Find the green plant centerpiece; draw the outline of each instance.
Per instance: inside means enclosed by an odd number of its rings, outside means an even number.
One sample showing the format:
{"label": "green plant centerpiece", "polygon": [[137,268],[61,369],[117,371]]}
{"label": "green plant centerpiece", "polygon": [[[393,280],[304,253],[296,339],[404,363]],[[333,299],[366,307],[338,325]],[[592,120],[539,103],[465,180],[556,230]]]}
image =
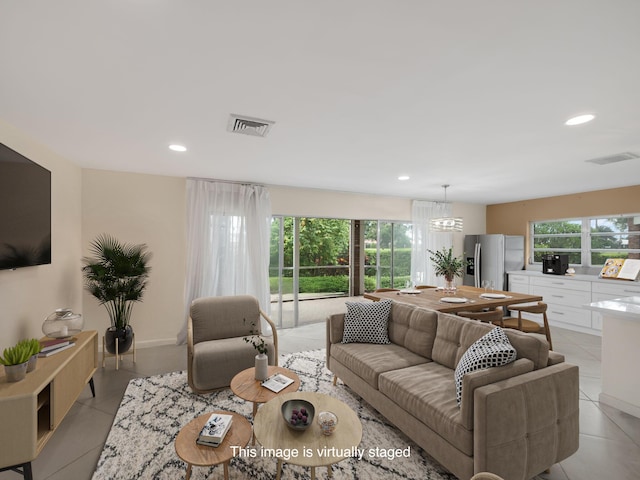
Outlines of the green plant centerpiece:
{"label": "green plant centerpiece", "polygon": [[26,375],[28,362],[32,355],[32,349],[28,344],[23,341],[12,347],[5,348],[3,354],[0,358],[0,363],[4,365],[7,381],[14,382],[24,379]]}
{"label": "green plant centerpiece", "polygon": [[123,243],[112,236],[107,234],[101,234],[90,245],[90,251],[93,256],[83,258],[83,272],[85,283],[85,289],[98,300],[100,304],[106,307],[111,323],[105,334],[106,348],[109,353],[120,354],[129,350],[133,340],[133,330],[130,324],[132,310],[134,303],[142,301],[143,295],[147,286],[150,270],[149,261],[152,255],[145,244],[135,244]]}
{"label": "green plant centerpiece", "polygon": [[444,276],[446,281],[445,287],[445,291],[452,293],[456,291],[455,282],[455,278],[463,275],[465,267],[466,267],[468,262],[464,259],[464,255],[457,257],[453,255],[453,247],[446,248],[444,246],[441,250],[437,251],[428,250],[432,262],[435,268],[435,272],[436,276]]}

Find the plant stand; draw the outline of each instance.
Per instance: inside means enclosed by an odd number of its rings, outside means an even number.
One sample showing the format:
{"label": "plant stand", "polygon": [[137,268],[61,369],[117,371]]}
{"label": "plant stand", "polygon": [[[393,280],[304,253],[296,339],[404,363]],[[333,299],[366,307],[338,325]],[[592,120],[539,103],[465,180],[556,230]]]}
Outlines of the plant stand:
{"label": "plant stand", "polygon": [[124,355],[133,355],[133,362],[135,365],[136,359],[136,349],[135,332],[133,332],[133,340],[131,349],[124,353],[119,353],[118,348],[119,342],[116,340],[115,345],[116,353],[112,354],[106,351],[106,343],[104,334],[103,336],[102,364],[102,368],[106,367],[105,366],[105,359],[108,357],[115,357],[116,361],[116,370],[120,369],[119,368],[119,363]]}

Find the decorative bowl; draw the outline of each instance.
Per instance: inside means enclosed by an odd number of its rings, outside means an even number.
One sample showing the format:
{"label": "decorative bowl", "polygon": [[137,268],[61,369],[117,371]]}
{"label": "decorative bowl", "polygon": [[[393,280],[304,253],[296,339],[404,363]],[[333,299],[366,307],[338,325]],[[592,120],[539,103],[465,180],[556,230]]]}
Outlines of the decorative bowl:
{"label": "decorative bowl", "polygon": [[300,431],[305,430],[311,425],[314,417],[315,411],[314,405],[305,400],[299,399],[292,399],[286,401],[282,404],[281,409],[283,419],[289,428]]}
{"label": "decorative bowl", "polygon": [[42,327],[42,331],[47,337],[54,338],[66,338],[77,334],[82,331],[84,324],[83,318],[81,314],[74,314],[71,309],[61,308],[52,313],[46,317]]}
{"label": "decorative bowl", "polygon": [[338,422],[337,416],[332,412],[327,411],[323,411],[318,414],[318,423],[320,426],[321,430],[324,435],[330,435],[334,432]]}

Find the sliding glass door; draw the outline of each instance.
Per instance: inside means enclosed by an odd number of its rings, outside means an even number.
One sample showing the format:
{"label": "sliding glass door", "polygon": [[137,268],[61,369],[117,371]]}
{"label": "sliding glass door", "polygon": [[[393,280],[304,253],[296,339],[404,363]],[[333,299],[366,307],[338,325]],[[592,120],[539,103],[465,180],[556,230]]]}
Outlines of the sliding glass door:
{"label": "sliding glass door", "polygon": [[270,284],[272,304],[272,314],[278,326],[283,328],[292,327],[316,321],[323,315],[321,306],[326,305],[314,301],[325,299],[348,296],[350,283],[349,243],[351,222],[347,220],[301,217],[286,217],[280,216],[272,218],[271,241]]}

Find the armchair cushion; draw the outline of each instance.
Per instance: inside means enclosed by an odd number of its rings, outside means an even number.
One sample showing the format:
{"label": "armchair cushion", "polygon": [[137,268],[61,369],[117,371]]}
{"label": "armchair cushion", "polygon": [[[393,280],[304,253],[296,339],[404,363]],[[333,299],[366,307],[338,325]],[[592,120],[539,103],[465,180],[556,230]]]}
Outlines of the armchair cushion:
{"label": "armchair cushion", "polygon": [[[248,368],[254,367],[256,351],[251,345],[244,342],[242,337],[230,338],[201,342],[194,345],[192,368],[193,383],[198,390],[205,391],[230,385],[232,378],[239,372]],[[268,359],[270,365],[274,364],[275,349],[273,343],[267,339]]]}

